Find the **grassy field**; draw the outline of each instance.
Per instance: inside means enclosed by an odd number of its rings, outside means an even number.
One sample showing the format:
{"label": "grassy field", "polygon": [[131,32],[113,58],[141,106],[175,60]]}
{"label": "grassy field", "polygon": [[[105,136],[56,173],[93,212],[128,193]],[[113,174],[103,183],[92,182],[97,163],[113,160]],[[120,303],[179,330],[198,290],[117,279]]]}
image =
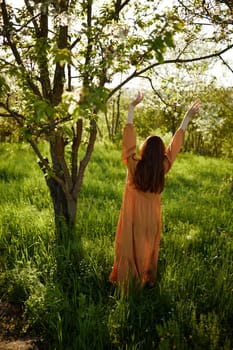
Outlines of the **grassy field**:
{"label": "grassy field", "polygon": [[188,154],[181,154],[167,177],[166,188],[162,195],[163,207],[163,229],[159,261],[158,282],[155,289],[131,292],[127,299],[107,281],[112,265],[115,233],[125,179],[125,170],[120,161],[120,152],[111,146],[97,145],[91,162],[87,170],[79,202],[77,229],[77,246],[82,247],[82,258],[77,263],[78,268],[65,266],[62,283],[56,276],[56,253],[52,206],[47,188],[34,156],[26,145],[0,145],[0,301],[23,306],[23,326],[14,332],[20,337],[28,333],[42,336],[45,350],[81,350],[90,349],[101,350],[110,349],[139,350],[156,349],[163,350],[178,349],[233,350],[233,195],[230,190],[233,171],[232,162],[228,160],[207,158]]}

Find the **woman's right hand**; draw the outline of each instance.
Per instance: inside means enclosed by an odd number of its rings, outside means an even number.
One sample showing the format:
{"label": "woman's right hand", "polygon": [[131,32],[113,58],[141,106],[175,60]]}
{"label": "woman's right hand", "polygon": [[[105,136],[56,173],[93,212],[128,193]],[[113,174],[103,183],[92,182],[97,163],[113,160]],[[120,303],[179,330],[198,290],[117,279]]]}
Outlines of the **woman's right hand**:
{"label": "woman's right hand", "polygon": [[136,98],[129,104],[134,107],[138,104],[143,100],[144,96],[143,92],[139,91]]}
{"label": "woman's right hand", "polygon": [[140,103],[143,99],[144,98],[144,94],[143,93],[139,91],[136,98],[130,103],[128,110],[127,122],[128,124],[132,124],[133,123],[134,115],[134,107]]}
{"label": "woman's right hand", "polygon": [[199,101],[197,101],[193,103],[192,104],[186,113],[180,126],[181,129],[185,131],[189,122],[190,118],[191,118],[200,111],[201,106],[201,102]]}

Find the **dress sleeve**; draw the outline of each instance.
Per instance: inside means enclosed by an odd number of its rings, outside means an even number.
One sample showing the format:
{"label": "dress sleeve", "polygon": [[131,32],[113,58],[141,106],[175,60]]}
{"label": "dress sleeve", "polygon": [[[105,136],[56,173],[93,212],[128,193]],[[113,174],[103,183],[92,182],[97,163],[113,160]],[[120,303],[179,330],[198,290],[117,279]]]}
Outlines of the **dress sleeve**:
{"label": "dress sleeve", "polygon": [[133,124],[126,124],[123,131],[123,136],[122,151],[122,155],[121,155],[123,163],[127,166],[127,162],[128,158],[136,153],[136,132],[134,127]]}
{"label": "dress sleeve", "polygon": [[180,151],[183,144],[185,131],[180,128],[179,128],[174,135],[169,145],[166,149],[165,154],[165,172],[168,172],[172,166],[177,156]]}

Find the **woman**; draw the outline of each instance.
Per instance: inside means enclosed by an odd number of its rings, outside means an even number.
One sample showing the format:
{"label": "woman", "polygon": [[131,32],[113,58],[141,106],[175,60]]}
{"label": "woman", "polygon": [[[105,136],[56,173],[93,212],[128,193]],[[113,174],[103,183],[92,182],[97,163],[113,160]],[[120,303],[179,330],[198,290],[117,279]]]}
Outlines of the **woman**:
{"label": "woman", "polygon": [[143,100],[143,94],[139,92],[136,99],[132,101],[129,107],[127,121],[123,134],[122,159],[128,170],[120,215],[116,234],[115,247],[115,259],[113,268],[110,277],[110,281],[127,288],[130,281],[135,281],[137,285],[147,285],[151,287],[155,284],[156,278],[162,221],[161,218],[161,193],[164,187],[164,178],[166,173],[170,170],[173,163],[182,146],[186,128],[191,117],[200,111],[200,102],[193,103],[171,141],[169,146],[165,148],[164,144],[160,137],[156,136],[147,137],[140,151],[140,157],[136,157],[136,133],[133,125],[134,107]]}

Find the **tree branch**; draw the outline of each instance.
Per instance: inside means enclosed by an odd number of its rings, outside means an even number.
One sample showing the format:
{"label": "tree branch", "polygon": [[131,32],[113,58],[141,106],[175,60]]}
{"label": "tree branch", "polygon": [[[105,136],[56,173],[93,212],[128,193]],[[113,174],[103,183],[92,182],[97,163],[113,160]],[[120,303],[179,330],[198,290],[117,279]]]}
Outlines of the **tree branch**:
{"label": "tree branch", "polygon": [[4,64],[6,67],[6,65],[11,67],[14,68],[15,68],[15,65],[13,63],[9,62],[5,59],[0,57],[0,62],[1,60]]}
{"label": "tree branch", "polygon": [[140,76],[138,77],[143,78],[149,80],[151,87],[154,92],[163,103],[167,106],[173,106],[170,104],[164,99],[163,98],[159,92],[155,89],[151,78],[146,76]]}
{"label": "tree branch", "polygon": [[[184,8],[186,12],[190,13],[193,17],[195,16],[213,22],[209,24],[212,25],[214,22],[214,24],[219,25],[231,25],[233,24],[232,19],[232,13],[229,14],[229,19],[226,19],[223,13],[221,14],[218,13],[212,14],[209,10],[205,5],[205,1],[202,1],[202,5],[199,8],[201,12],[194,12],[194,8],[190,8],[184,4],[183,0],[178,0],[178,3]],[[232,9],[228,3],[226,0],[221,2],[228,6],[229,10],[232,11]],[[201,25],[208,25],[205,23],[198,23]],[[213,6],[212,10],[214,8],[214,4]]]}
{"label": "tree branch", "polygon": [[72,190],[72,185],[70,173],[65,160],[65,156],[64,151],[65,149],[64,144],[64,140],[62,136],[58,133],[55,133],[55,144],[57,159],[58,157],[59,164],[63,172],[65,182],[64,180],[64,182],[67,194],[68,193],[70,193],[71,188]]}
{"label": "tree branch", "polygon": [[70,44],[70,50],[71,50],[75,47],[78,42],[80,42],[81,38],[82,37],[79,37],[75,39],[73,43]]}
{"label": "tree branch", "polygon": [[229,70],[233,73],[233,70],[227,62],[223,59],[221,55],[219,55],[220,58],[224,64],[225,65],[226,65]]}
{"label": "tree branch", "polygon": [[1,107],[6,110],[9,114],[10,115],[8,116],[13,118],[18,122],[19,126],[23,127],[24,125],[23,121],[25,121],[25,117],[19,113],[10,109],[8,105],[8,103],[6,103],[6,104],[0,101],[0,107]]}
{"label": "tree branch", "polygon": [[191,39],[191,40],[187,42],[184,46],[182,50],[181,49],[178,55],[177,58],[178,60],[189,46],[190,45],[196,40],[198,39]]}
{"label": "tree branch", "polygon": [[7,9],[5,0],[2,0],[0,4],[1,4],[3,22],[4,24],[4,33],[8,43],[14,56],[17,63],[20,67],[22,72],[25,76],[28,84],[34,93],[41,98],[41,94],[38,88],[33,82],[30,78],[29,74],[24,65],[21,57],[14,42],[12,41],[11,36],[11,31],[10,29],[11,25],[8,12]]}
{"label": "tree branch", "polygon": [[[65,64],[61,64],[61,62],[57,62],[56,64],[53,82],[53,96],[52,101],[54,106],[58,105],[60,103],[62,95],[64,89],[65,73]],[[59,33],[57,43],[57,48],[59,49],[63,49],[68,48],[68,26],[66,25],[60,25],[59,29]],[[62,13],[67,11],[68,3],[67,1],[60,1],[59,6],[60,4],[59,13],[59,14],[63,14]]]}
{"label": "tree branch", "polygon": [[1,117],[5,118],[3,117],[8,118],[13,118],[13,116],[9,114],[5,113],[0,113],[0,117]]}
{"label": "tree branch", "polygon": [[130,1],[131,0],[126,0],[122,2],[122,0],[116,0],[115,4],[115,8],[114,19],[118,21],[119,19],[119,15],[122,10]]}
{"label": "tree branch", "polygon": [[107,98],[108,101],[118,90],[119,90],[127,83],[133,79],[134,78],[138,76],[136,69],[135,71],[122,82],[112,90],[110,92]]}
{"label": "tree branch", "polygon": [[85,169],[89,161],[94,148],[94,144],[96,139],[97,131],[97,127],[96,122],[93,118],[91,121],[90,119],[90,134],[88,144],[84,158],[80,161],[78,176],[76,180],[76,182],[72,192],[72,197],[76,200],[80,191],[83,180],[84,174]]}
{"label": "tree branch", "polygon": [[133,79],[133,78],[138,77],[146,72],[151,69],[164,64],[178,64],[194,62],[205,60],[216,57],[219,57],[224,53],[228,51],[233,48],[233,44],[225,48],[215,53],[214,53],[207,55],[185,59],[179,58],[180,54],[177,58],[165,60],[162,63],[158,62],[152,64],[139,71],[135,71],[121,83],[111,90],[108,96],[107,100],[109,100],[111,96],[112,96],[121,88],[127,83]]}
{"label": "tree branch", "polygon": [[39,17],[39,14],[34,15],[33,10],[33,9],[30,5],[27,0],[24,0],[26,5],[27,9],[31,15],[32,16],[25,24],[21,25],[19,29],[16,30],[16,32],[20,32],[22,29],[27,27],[29,23],[31,23],[32,22],[36,32],[36,34],[39,30],[37,23],[35,20],[35,19]]}
{"label": "tree branch", "polygon": [[85,87],[89,86],[89,71],[88,71],[91,59],[91,53],[93,44],[92,43],[92,4],[92,0],[88,0],[87,3],[87,40],[88,40],[87,44],[87,48],[85,56],[85,66],[86,68],[84,72],[83,81],[83,86]]}
{"label": "tree branch", "polygon": [[77,177],[78,166],[77,168],[78,154],[78,150],[81,142],[83,125],[83,121],[80,117],[76,123],[76,129],[75,131],[73,127],[73,134],[74,134],[73,138],[72,147],[71,164],[72,170],[72,179],[74,185]]}
{"label": "tree branch", "polygon": [[37,45],[39,45],[41,49],[42,53],[40,57],[39,58],[38,62],[40,73],[40,80],[42,88],[43,96],[47,99],[51,101],[51,86],[49,77],[48,60],[46,47],[48,38],[48,4],[44,3],[46,4],[41,4],[40,23],[40,28],[38,28],[37,35]]}

